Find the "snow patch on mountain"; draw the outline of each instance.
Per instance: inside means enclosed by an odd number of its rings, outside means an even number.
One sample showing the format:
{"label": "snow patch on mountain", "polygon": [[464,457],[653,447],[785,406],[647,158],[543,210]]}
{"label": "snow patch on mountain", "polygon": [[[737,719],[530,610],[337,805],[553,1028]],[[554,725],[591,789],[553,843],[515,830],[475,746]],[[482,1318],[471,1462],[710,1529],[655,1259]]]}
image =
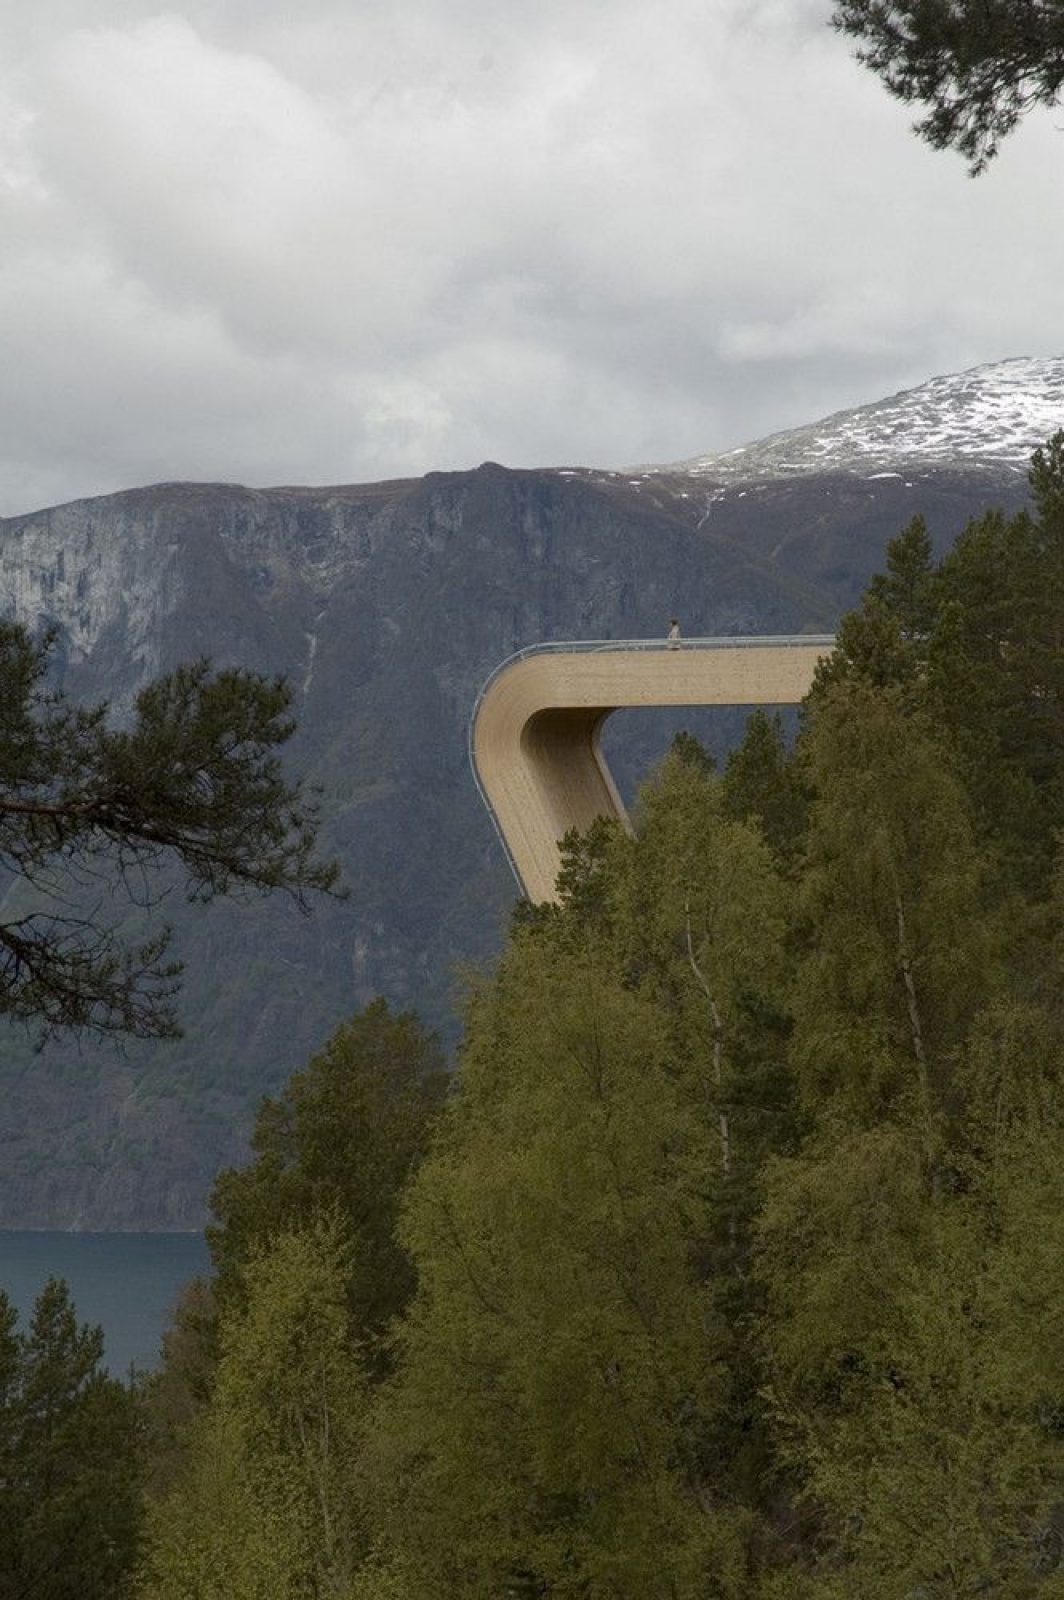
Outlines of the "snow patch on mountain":
{"label": "snow patch on mountain", "polygon": [[976,367],[962,373],[938,377],[879,402],[834,414],[813,424],[778,433],[745,446],[667,466],[644,468],[645,474],[682,473],[724,482],[843,472],[869,477],[922,468],[982,468],[1025,473],[1032,450],[1064,425],[1064,358],[1022,358]]}

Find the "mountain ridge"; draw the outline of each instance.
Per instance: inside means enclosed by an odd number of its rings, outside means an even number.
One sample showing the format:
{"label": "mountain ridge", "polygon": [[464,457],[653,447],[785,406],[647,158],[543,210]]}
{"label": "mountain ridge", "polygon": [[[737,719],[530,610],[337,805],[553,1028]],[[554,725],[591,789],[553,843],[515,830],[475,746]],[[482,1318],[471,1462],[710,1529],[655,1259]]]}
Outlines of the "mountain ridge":
{"label": "mountain ridge", "polygon": [[[836,472],[723,482],[662,470],[643,479],[591,469],[509,469],[497,463],[370,485],[249,487],[174,483],[122,491],[0,521],[0,613],[56,627],[56,675],[75,696],[109,700],[120,714],[146,680],[194,656],[289,676],[300,726],[287,755],[292,771],[324,787],[323,847],[342,861],[352,897],[303,921],[274,902],[178,914],[177,952],[188,959],[181,1043],[131,1047],[124,1059],[89,1047],[53,1046],[39,1057],[16,1035],[5,1039],[5,1112],[0,1129],[0,1225],[30,1227],[197,1228],[214,1170],[242,1159],[255,1104],[284,1081],[349,1013],[379,993],[453,1033],[454,969],[490,960],[513,898],[513,882],[468,772],[465,729],[478,688],[503,657],[539,639],[661,637],[675,614],[690,635],[829,631],[881,563],[885,542],[922,510],[940,550],[990,501],[1014,510],[1027,500],[1021,473],[974,470],[966,462],[887,479]],[[627,789],[664,750],[676,726],[690,726],[723,752],[738,721],[626,714],[615,717],[605,731],[610,764]]]}

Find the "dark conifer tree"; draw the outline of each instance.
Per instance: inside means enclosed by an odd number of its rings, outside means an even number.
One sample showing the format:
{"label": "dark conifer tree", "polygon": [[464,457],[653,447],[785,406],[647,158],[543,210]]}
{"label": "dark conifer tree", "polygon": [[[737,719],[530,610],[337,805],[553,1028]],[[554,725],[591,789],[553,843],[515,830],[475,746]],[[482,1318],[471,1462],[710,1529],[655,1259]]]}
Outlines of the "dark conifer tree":
{"label": "dark conifer tree", "polygon": [[1011,874],[1035,895],[1048,885],[1056,834],[1064,824],[1064,434],[1059,434],[1032,458],[1033,511],[1008,518],[993,510],[969,525],[941,564],[936,580],[940,606],[928,650],[928,694],[932,715],[952,739],[961,771],[987,836],[1007,858]]}
{"label": "dark conifer tree", "polygon": [[0,1454],[4,1469],[0,1501],[0,1594],[44,1600],[116,1600],[126,1592],[136,1553],[140,1512],[137,1402],[131,1390],[102,1371],[102,1330],[79,1324],[65,1283],[52,1279],[37,1300],[28,1333],[17,1335],[10,1307],[0,1295],[0,1381],[7,1383],[0,1418],[3,1429]]}
{"label": "dark conifer tree", "polygon": [[742,743],[731,753],[726,764],[721,793],[724,812],[739,821],[754,820],[780,864],[792,863],[800,843],[806,815],[807,801],[796,766],[787,749],[780,714],[770,716],[759,708],[749,717]]}
{"label": "dark conifer tree", "polygon": [[375,1341],[405,1302],[412,1286],[412,1270],[394,1235],[401,1189],[426,1149],[432,1118],[445,1096],[448,1080],[440,1044],[410,1012],[395,1014],[379,999],[338,1029],[306,1068],[292,1075],[279,1097],[263,1100],[252,1137],[253,1161],[247,1168],[226,1170],[217,1178],[210,1203],[215,1220],[206,1232],[216,1272],[214,1292],[222,1307],[242,1294],[242,1268],[276,1234],[309,1225],[321,1213],[339,1212],[349,1227],[352,1245],[351,1307],[360,1336]]}

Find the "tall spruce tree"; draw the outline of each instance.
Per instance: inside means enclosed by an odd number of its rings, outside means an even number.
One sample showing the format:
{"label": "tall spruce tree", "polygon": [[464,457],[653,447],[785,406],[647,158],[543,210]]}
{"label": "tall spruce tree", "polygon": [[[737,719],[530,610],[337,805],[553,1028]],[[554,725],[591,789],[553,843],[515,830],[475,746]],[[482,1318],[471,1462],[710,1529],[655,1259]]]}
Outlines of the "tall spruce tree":
{"label": "tall spruce tree", "polygon": [[125,1385],[107,1376],[101,1368],[103,1345],[101,1329],[79,1324],[65,1283],[52,1279],[38,1296],[27,1333],[18,1333],[14,1313],[5,1296],[0,1295],[0,1593],[42,1600],[114,1600],[125,1594],[136,1554],[139,1525],[139,1422],[135,1396]]}
{"label": "tall spruce tree", "polygon": [[790,759],[785,740],[782,720],[778,712],[771,717],[759,708],[748,719],[742,742],[729,754],[724,773],[721,798],[725,813],[736,820],[755,822],[781,865],[791,870],[800,845],[806,817],[807,800],[796,764]]}
{"label": "tall spruce tree", "polygon": [[278,1097],[263,1100],[252,1137],[253,1161],[247,1168],[226,1170],[217,1178],[210,1203],[215,1221],[206,1229],[215,1271],[214,1292],[222,1305],[244,1294],[244,1266],[274,1235],[309,1224],[322,1211],[336,1210],[345,1217],[351,1236],[349,1300],[361,1337],[376,1341],[408,1297],[413,1281],[410,1264],[394,1237],[401,1188],[426,1149],[431,1123],[446,1094],[448,1079],[440,1045],[411,1012],[394,1014],[378,999],[338,1029],[306,1067],[293,1074]]}
{"label": "tall spruce tree", "polygon": [[994,511],[968,525],[938,571],[939,613],[928,655],[928,697],[937,721],[952,731],[958,763],[986,835],[1004,856],[1009,873],[1030,893],[1040,894],[1048,885],[1057,831],[1064,825],[1064,434],[1058,434],[1033,457],[1031,476],[1034,510],[1008,519]]}

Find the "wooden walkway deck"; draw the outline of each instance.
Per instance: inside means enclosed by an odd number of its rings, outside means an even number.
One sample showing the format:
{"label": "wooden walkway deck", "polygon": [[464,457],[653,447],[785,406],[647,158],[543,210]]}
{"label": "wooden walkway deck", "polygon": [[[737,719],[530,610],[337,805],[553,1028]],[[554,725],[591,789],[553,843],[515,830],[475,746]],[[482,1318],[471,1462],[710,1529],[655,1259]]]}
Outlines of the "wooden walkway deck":
{"label": "wooden walkway deck", "polygon": [[555,901],[561,837],[572,827],[585,830],[597,816],[615,817],[627,825],[627,815],[600,748],[600,729],[613,710],[630,707],[701,705],[773,706],[798,703],[808,691],[817,661],[833,648],[833,636],[684,640],[678,649],[657,641],[598,641],[535,647],[501,664],[480,693],[471,721],[470,754],[476,779],[525,894],[533,901]]}

